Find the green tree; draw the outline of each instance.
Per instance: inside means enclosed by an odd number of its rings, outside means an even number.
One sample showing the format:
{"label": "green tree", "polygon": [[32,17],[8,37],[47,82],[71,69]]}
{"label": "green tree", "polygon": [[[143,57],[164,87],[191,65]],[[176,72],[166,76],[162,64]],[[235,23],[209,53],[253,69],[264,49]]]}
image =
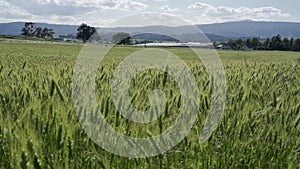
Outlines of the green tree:
{"label": "green tree", "polygon": [[55,34],[54,30],[53,29],[37,27],[36,28],[35,23],[31,22],[27,22],[22,29],[22,34],[23,36],[34,37],[49,39],[53,38],[53,34]]}
{"label": "green tree", "polygon": [[300,51],[300,39],[296,39],[293,46],[294,51]]}
{"label": "green tree", "polygon": [[77,39],[78,38],[83,40],[83,42],[87,42],[91,37],[93,34],[97,33],[97,31],[95,27],[88,26],[88,25],[84,23],[80,25],[77,30],[78,31],[77,35]]}
{"label": "green tree", "polygon": [[261,43],[259,38],[257,37],[253,37],[251,41],[251,46],[256,50],[261,49],[262,44]]}
{"label": "green tree", "polygon": [[246,39],[245,44],[247,47],[252,47],[252,44],[251,39],[247,38],[249,39]]}
{"label": "green tree", "polygon": [[131,36],[127,33],[123,32],[119,32],[121,33],[118,33],[114,35],[113,34],[112,41],[112,42],[116,44],[120,45],[124,44],[122,45],[127,45],[131,44]]}
{"label": "green tree", "polygon": [[236,49],[241,49],[244,45],[244,43],[242,39],[238,39],[237,41],[236,39]]}
{"label": "green tree", "polygon": [[38,27],[34,30],[33,35],[33,36],[37,37],[42,38],[43,28],[39,27]]}
{"label": "green tree", "polygon": [[227,43],[230,47],[231,46],[232,49],[235,49],[236,48],[236,44],[234,40],[230,39],[229,40]]}
{"label": "green tree", "polygon": [[34,32],[36,28],[35,27],[35,23],[31,22],[26,22],[24,25],[24,26],[21,31],[23,33],[20,33],[24,36],[26,36],[30,37],[34,36]]}
{"label": "green tree", "polygon": [[230,39],[227,44],[230,46],[232,46],[230,47],[234,50],[238,50],[242,48],[243,41],[241,39],[235,40]]}
{"label": "green tree", "polygon": [[289,47],[291,51],[295,50],[293,49],[294,45],[294,38],[291,38],[289,42]]}
{"label": "green tree", "polygon": [[263,42],[263,46],[262,44],[264,50],[271,50],[272,49],[271,44],[271,40],[272,39],[268,38]]}
{"label": "green tree", "polygon": [[54,34],[56,33],[52,30],[54,29],[44,28],[43,28],[42,32],[41,37],[45,39],[52,39]]}
{"label": "green tree", "polygon": [[47,39],[51,39],[53,38],[53,34],[54,34],[56,33],[52,30],[54,29],[44,28],[38,27],[34,30],[33,35],[35,37]]}
{"label": "green tree", "polygon": [[272,50],[281,50],[281,46],[282,48],[281,43],[281,35],[278,34],[278,35],[272,37],[271,44],[272,44],[271,47],[272,45]]}
{"label": "green tree", "polygon": [[281,49],[285,51],[287,51],[291,49],[290,46],[290,40],[288,38],[284,38],[281,43]]}

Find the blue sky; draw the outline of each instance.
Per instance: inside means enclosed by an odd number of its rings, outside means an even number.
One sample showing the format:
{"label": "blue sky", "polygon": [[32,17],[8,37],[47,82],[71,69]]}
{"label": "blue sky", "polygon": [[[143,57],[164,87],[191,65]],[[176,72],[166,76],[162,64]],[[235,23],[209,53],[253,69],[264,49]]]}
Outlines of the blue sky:
{"label": "blue sky", "polygon": [[221,22],[245,20],[281,21],[287,21],[300,22],[300,12],[299,8],[300,4],[300,0],[253,0],[249,1],[227,0],[149,0],[0,0],[0,22],[27,21],[52,23],[63,24],[73,24],[77,25],[84,22],[94,26],[104,26],[125,16],[147,12],[159,12],[169,14],[185,20],[192,24],[200,24]]}

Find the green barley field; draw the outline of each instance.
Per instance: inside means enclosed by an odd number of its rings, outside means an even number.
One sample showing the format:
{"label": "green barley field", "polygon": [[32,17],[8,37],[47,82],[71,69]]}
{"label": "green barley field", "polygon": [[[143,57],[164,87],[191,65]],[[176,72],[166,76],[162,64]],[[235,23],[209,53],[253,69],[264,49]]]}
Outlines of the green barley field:
{"label": "green barley field", "polygon": [[[200,143],[199,137],[210,107],[210,94],[211,83],[204,66],[191,50],[187,48],[161,48],[175,54],[185,61],[196,78],[199,89],[199,115],[188,136],[172,149],[163,154],[147,158],[128,158],[115,155],[104,150],[90,139],[82,128],[75,111],[72,90],[73,69],[78,55],[82,48],[81,44],[49,44],[0,42],[0,168],[8,169],[12,168],[43,168],[50,169],[69,168],[76,169],[89,168],[126,169],[163,168],[178,169],[253,168],[300,169],[300,53],[271,51],[218,51],[226,73],[227,87],[226,106],[217,129],[206,143]],[[167,104],[162,116],[156,121],[148,124],[141,124],[132,122],[122,117],[113,103],[109,83],[115,69],[125,57],[144,48],[124,47],[115,47],[105,57],[99,66],[95,81],[97,102],[101,113],[108,123],[118,132],[133,137],[147,137],[160,134],[173,124],[179,111],[181,99],[180,92],[173,78],[158,70],[143,71],[133,79],[129,90],[132,97],[132,103],[138,110],[146,110],[150,107],[147,97],[150,91],[158,88],[165,92]]]}

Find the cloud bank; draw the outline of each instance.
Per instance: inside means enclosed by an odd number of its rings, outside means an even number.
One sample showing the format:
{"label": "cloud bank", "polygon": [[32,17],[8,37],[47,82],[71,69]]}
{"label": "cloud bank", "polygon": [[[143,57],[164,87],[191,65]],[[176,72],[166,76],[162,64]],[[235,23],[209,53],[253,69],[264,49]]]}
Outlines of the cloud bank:
{"label": "cloud bank", "polygon": [[234,7],[220,6],[216,6],[209,4],[200,2],[196,2],[188,6],[188,10],[192,12],[197,12],[202,19],[203,20],[212,20],[215,22],[222,21],[243,20],[271,20],[275,18],[282,18],[291,16],[291,14],[283,12],[282,10],[274,7],[260,7],[256,8],[242,7],[232,8]]}
{"label": "cloud bank", "polygon": [[[188,3],[180,1],[172,4],[170,0],[25,0],[0,0],[0,22],[27,21],[52,23],[61,24],[80,24],[84,22],[96,26],[103,26],[119,18],[137,13],[150,12],[159,12],[168,13],[188,21],[195,24],[206,23],[210,23],[231,21],[244,20],[248,19],[253,20],[285,20],[291,17],[291,14],[274,7],[259,7],[255,8],[245,7],[237,7],[219,6],[200,2]],[[181,3],[186,5],[180,6]]]}

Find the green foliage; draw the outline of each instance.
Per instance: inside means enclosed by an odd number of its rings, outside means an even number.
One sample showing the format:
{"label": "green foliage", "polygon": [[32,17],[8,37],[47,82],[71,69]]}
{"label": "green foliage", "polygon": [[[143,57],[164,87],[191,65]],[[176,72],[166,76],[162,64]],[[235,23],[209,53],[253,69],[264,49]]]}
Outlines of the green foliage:
{"label": "green foliage", "polygon": [[32,37],[35,30],[35,25],[34,27],[35,23],[31,22],[26,22],[24,25],[24,26],[21,31],[22,31],[22,35],[25,36]]}
{"label": "green foliage", "polygon": [[78,38],[83,40],[83,42],[87,42],[93,35],[95,36],[94,39],[96,36],[98,41],[100,37],[101,36],[99,36],[95,27],[88,26],[87,24],[83,23],[78,27],[77,32],[78,30],[77,37]]}
{"label": "green foliage", "polygon": [[119,33],[118,33],[114,35],[113,36],[112,41],[114,44],[123,45],[127,45],[131,44],[131,36],[127,33],[121,32]]}
{"label": "green foliage", "polygon": [[293,48],[294,51],[300,51],[300,39],[296,39],[294,43],[292,48]]}
{"label": "green foliage", "polygon": [[284,38],[282,39],[281,35],[277,34],[279,35],[274,36],[270,39],[271,38],[267,38],[265,41],[261,41],[260,38],[255,37],[251,38],[249,38],[243,41],[242,39],[234,40],[230,39],[226,44],[230,45],[233,50],[242,50],[244,46],[244,45],[248,48],[252,48],[255,50],[270,50],[289,51],[300,51],[300,39],[293,40],[295,39],[294,38],[288,39],[290,38]]}
{"label": "green foliage", "polygon": [[47,28],[35,27],[35,23],[31,22],[26,22],[24,26],[21,31],[22,31],[22,35],[28,37],[34,37],[46,39],[52,39],[54,34],[55,34],[54,30],[52,29]]}
{"label": "green foliage", "polygon": [[[105,151],[90,140],[83,130],[77,118],[74,108],[72,97],[72,83],[73,67],[82,46],[73,44],[66,45],[42,44],[0,43],[0,168],[113,168],[117,169],[146,168],[261,168],[299,168],[300,154],[300,97],[299,93],[300,53],[286,52],[257,51],[253,52],[231,51],[220,51],[227,77],[227,93],[226,108],[221,122],[217,130],[212,136],[207,143],[200,143],[199,138],[210,104],[210,83],[205,67],[196,57],[192,51],[186,48],[164,48],[182,58],[188,65],[196,78],[200,92],[199,105],[199,116],[189,135],[174,148],[162,155],[143,159],[131,159],[117,156]],[[106,120],[119,132],[134,137],[145,137],[158,134],[170,127],[176,119],[180,105],[180,92],[173,78],[158,70],[143,71],[134,78],[130,90],[133,104],[140,110],[146,110],[149,106],[147,98],[149,91],[158,88],[165,92],[168,106],[160,119],[156,122],[148,124],[140,124],[131,122],[119,115],[111,99],[109,80],[119,63],[127,56],[144,48],[120,47],[115,47],[108,54],[100,65],[95,81],[97,101]]]}
{"label": "green foliage", "polygon": [[34,36],[37,37],[47,39],[52,39],[54,34],[56,33],[52,30],[54,29],[43,28],[39,27],[38,28],[37,27],[33,33]]}
{"label": "green foliage", "polygon": [[0,35],[0,38],[10,40],[14,40],[12,39],[19,40],[25,40],[40,41],[44,41],[44,39],[42,39],[34,37],[28,37],[22,36],[8,35]]}

